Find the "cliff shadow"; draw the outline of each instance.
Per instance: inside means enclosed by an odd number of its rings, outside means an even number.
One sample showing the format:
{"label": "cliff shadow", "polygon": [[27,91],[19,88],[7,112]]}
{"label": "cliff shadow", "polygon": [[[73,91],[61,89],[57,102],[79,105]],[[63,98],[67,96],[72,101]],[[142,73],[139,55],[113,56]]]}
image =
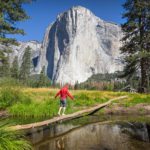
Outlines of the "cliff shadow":
{"label": "cliff shadow", "polygon": [[[46,58],[48,62],[47,70],[47,74],[48,76],[51,80],[55,80],[56,76],[56,74],[54,77],[54,65],[56,65],[56,72],[59,67],[60,61],[61,56],[63,55],[63,57],[67,58],[66,56],[70,55],[69,54],[69,51],[65,50],[64,52],[64,50],[66,46],[69,42],[69,37],[67,29],[66,25],[67,26],[66,16],[64,13],[64,15],[60,20],[55,22],[52,26],[49,32],[49,37],[48,35],[49,43],[49,44],[47,48],[46,54]],[[58,49],[60,54],[59,59],[57,63],[58,64],[54,64],[55,58],[54,59],[55,55],[55,47],[56,49],[55,45],[58,45]]]}
{"label": "cliff shadow", "polygon": [[54,58],[55,44],[55,38],[56,24],[57,26],[56,21],[52,26],[49,32],[48,38],[49,40],[49,42],[46,53],[46,58],[48,62],[47,71],[47,75],[52,81],[53,76],[54,62]]}

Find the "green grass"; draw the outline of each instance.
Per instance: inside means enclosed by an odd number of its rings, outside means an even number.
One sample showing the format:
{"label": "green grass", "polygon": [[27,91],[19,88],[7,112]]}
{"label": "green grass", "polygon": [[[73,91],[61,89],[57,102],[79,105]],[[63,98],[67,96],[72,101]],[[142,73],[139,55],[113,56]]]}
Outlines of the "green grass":
{"label": "green grass", "polygon": [[137,110],[141,111],[145,110],[141,107]]}
{"label": "green grass", "polygon": [[[36,117],[43,116],[53,118],[51,117],[57,116],[57,114],[59,107],[59,98],[55,99],[54,98],[55,94],[58,92],[58,88],[57,90],[51,89],[24,89],[24,92],[21,94],[23,95],[21,99],[17,103],[12,105],[13,106],[8,107],[9,112],[13,115],[18,116],[31,116]],[[87,107],[87,108],[93,106],[97,104],[106,102],[111,96],[108,95],[108,96],[102,92],[94,91],[71,91],[71,93],[75,98],[75,100],[73,100],[69,98],[67,100],[67,105],[66,114],[69,114],[80,110]],[[116,94],[115,92],[114,95]]]}
{"label": "green grass", "polygon": [[5,126],[7,125],[2,125],[2,123],[1,121],[0,128],[0,150],[32,150],[32,149],[31,143],[28,142],[28,140],[26,140],[22,133],[23,132],[17,131],[16,131],[8,129],[9,128]]}
{"label": "green grass", "polygon": [[[11,114],[15,116],[34,117],[47,117],[51,118],[55,116],[57,116],[57,114],[59,107],[59,98],[55,99],[54,98],[54,97],[59,90],[59,89],[37,88],[22,88],[14,87],[8,88],[7,86],[5,90],[5,88],[1,88],[0,91],[0,109],[8,109]],[[69,91],[75,98],[75,100],[69,99],[71,98],[67,98],[67,105],[66,114],[68,114],[81,110],[94,106],[98,104],[106,102],[110,99],[116,97],[122,96],[124,95],[128,95],[128,98],[114,101],[109,107],[111,107],[113,103],[117,103],[121,106],[128,107],[141,103],[150,103],[150,95],[142,94],[134,94],[123,92],[115,92],[99,91],[73,90],[69,90]]]}

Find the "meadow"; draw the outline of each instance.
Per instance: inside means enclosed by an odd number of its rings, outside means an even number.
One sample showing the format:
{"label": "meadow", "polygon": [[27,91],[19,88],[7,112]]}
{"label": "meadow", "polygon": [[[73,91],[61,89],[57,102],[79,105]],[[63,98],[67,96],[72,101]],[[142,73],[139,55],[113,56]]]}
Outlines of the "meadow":
{"label": "meadow", "polygon": [[[12,85],[14,86],[4,86],[0,88],[0,110],[8,110],[9,114],[17,118],[16,124],[17,122],[17,124],[22,122],[22,119],[20,122],[19,118],[27,118],[27,122],[23,122],[23,124],[28,122],[33,121],[32,118],[36,118],[37,120],[41,117],[45,117],[52,118],[56,116],[59,108],[59,96],[56,100],[54,97],[59,90],[60,89],[40,88],[27,88],[20,86],[16,86]],[[70,94],[74,96],[75,99],[73,100],[68,97],[67,100],[67,107],[66,114],[68,114],[81,110],[88,108],[107,101],[112,98],[125,95],[128,95],[128,98],[119,100],[113,101],[113,103],[117,103],[121,106],[125,107],[129,107],[137,104],[142,103],[150,104],[150,94],[141,94],[133,93],[135,94],[124,92],[97,91],[77,90],[69,90]],[[18,132],[10,130],[8,130],[7,126],[2,121],[2,126],[0,123],[0,140],[2,141],[0,144],[0,149],[12,149],[12,148],[17,150],[20,149],[28,150],[32,149],[31,144],[21,135],[23,135],[20,131]],[[12,121],[11,118],[8,118],[9,124],[10,127],[11,123],[15,124],[13,119]],[[99,118],[103,119],[103,117]]]}
{"label": "meadow", "polygon": [[[34,117],[47,117],[51,118],[57,116],[57,114],[59,107],[59,96],[56,100],[54,97],[59,90],[60,89],[40,88],[29,88],[17,87],[11,86],[13,87],[4,87],[0,89],[0,108],[3,109],[7,109],[11,115],[15,116]],[[117,103],[121,106],[129,107],[140,103],[150,103],[150,94],[141,94],[135,93],[119,92],[97,91],[77,90],[69,90],[70,94],[71,94],[76,98],[73,100],[68,97],[67,100],[67,107],[66,114],[68,114],[81,110],[88,108],[107,101],[112,98],[121,96],[126,95],[128,95],[128,98],[114,101],[113,103]]]}

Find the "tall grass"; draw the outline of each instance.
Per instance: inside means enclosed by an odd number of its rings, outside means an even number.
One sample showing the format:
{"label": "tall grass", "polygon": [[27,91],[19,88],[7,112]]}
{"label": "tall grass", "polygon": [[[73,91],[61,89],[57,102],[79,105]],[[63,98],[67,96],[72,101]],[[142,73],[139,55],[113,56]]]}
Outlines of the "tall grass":
{"label": "tall grass", "polygon": [[15,87],[3,87],[0,91],[0,107],[1,109],[5,109],[10,106],[13,105],[18,102],[21,98],[21,93],[19,89]]}
{"label": "tall grass", "polygon": [[[29,117],[27,116],[34,117],[47,117],[51,118],[58,115],[57,114],[59,108],[60,102],[59,98],[55,99],[54,98],[54,97],[59,90],[57,89],[40,88],[38,89],[26,88],[23,93],[24,97],[22,99],[12,106],[8,108],[10,113],[16,116],[20,116]],[[89,91],[70,91],[71,93],[75,98],[75,100],[71,100],[70,98],[67,98],[67,105],[66,114],[72,113],[77,111],[83,109],[93,106],[97,104],[106,102],[107,101],[111,98],[115,96],[117,97],[121,93],[109,92]]]}
{"label": "tall grass", "polygon": [[[20,88],[13,86],[13,87],[0,88],[0,108],[7,109],[8,109],[11,114],[15,116],[34,117],[47,117],[51,118],[58,115],[57,114],[60,105],[59,98],[55,99],[54,98],[54,97],[59,90],[59,89],[37,88]],[[114,101],[113,103],[118,103],[127,107],[138,104],[139,103],[150,103],[150,95],[140,94],[134,94],[123,92],[115,92],[99,91],[73,90],[69,90],[71,94],[75,97],[75,100],[71,100],[70,98],[67,98],[67,105],[66,114],[72,113],[82,109],[85,109],[89,107],[94,106],[98,104],[103,103],[107,101],[112,98],[124,95],[128,95],[129,97],[128,98]]]}
{"label": "tall grass", "polygon": [[8,129],[9,128],[5,126],[7,125],[2,125],[2,124],[1,122],[0,129],[0,150],[32,150],[32,147],[29,141],[25,139],[25,138],[22,133],[23,132],[17,131],[16,131]]}
{"label": "tall grass", "polygon": [[19,101],[23,98],[21,88],[21,86],[20,86],[18,81],[14,79],[10,78],[4,78],[0,79],[0,109],[5,109],[10,106],[13,105]]}

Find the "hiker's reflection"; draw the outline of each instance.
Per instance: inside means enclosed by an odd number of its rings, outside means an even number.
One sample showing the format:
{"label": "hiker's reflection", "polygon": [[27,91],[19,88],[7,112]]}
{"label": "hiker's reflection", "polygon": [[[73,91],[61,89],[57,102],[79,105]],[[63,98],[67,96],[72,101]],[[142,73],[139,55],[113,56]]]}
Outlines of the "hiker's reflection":
{"label": "hiker's reflection", "polygon": [[64,138],[63,136],[61,137],[56,141],[56,145],[58,149],[64,150],[65,147]]}

